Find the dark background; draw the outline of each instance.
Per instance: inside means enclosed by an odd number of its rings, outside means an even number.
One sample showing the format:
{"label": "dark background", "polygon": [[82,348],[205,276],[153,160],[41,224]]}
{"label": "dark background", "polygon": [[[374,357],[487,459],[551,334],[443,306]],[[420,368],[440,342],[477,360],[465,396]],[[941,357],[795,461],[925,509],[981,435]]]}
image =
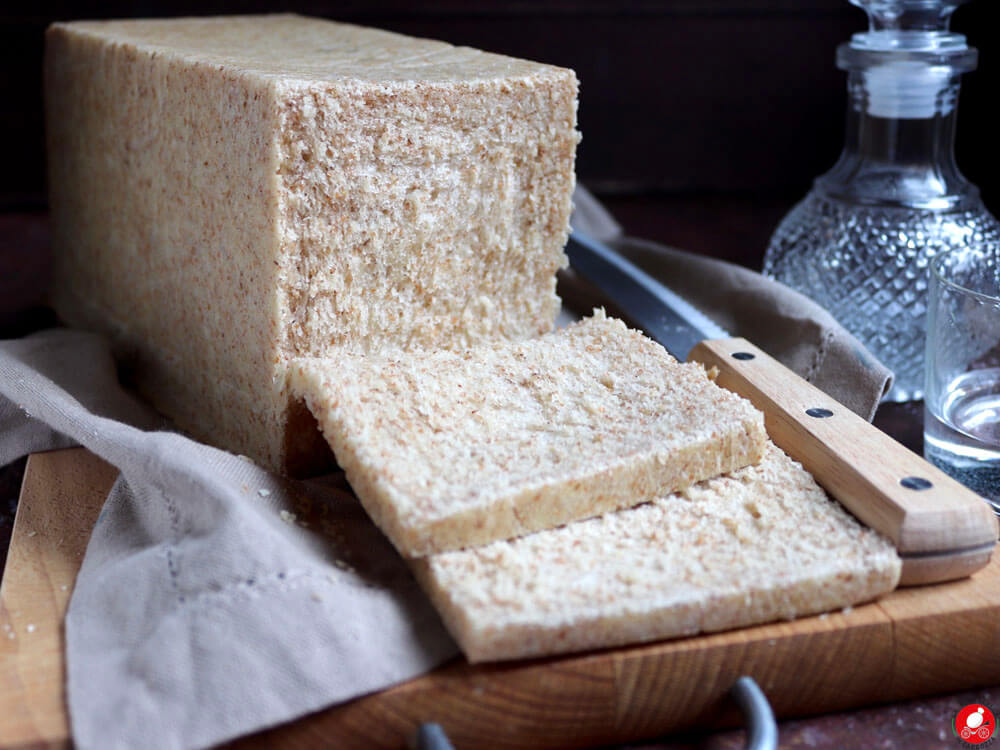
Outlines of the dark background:
{"label": "dark background", "polygon": [[[0,213],[45,210],[45,197],[41,66],[43,31],[52,20],[255,12],[294,11],[430,37],[575,68],[581,81],[579,121],[584,138],[577,155],[580,181],[609,201],[629,232],[756,265],[772,228],[788,207],[808,190],[811,179],[831,166],[842,146],[846,78],[834,65],[835,46],[866,26],[865,14],[844,0],[672,0],[617,2],[612,0],[482,1],[435,0],[413,3],[394,0],[226,4],[217,2],[134,2],[78,3],[41,0],[0,11],[0,143],[5,145],[0,180]],[[996,124],[988,114],[1000,87],[1000,30],[996,0],[975,0],[955,12],[953,27],[980,49],[980,69],[963,77],[957,143],[958,162],[965,174],[982,188],[988,207],[1000,213]]]}
{"label": "dark background", "polygon": [[[842,146],[846,97],[845,74],[834,66],[835,47],[866,26],[865,14],[844,0],[654,0],[631,2],[608,0],[513,0],[404,2],[400,0],[223,4],[219,2],[14,2],[7,0],[0,12],[0,339],[18,336],[56,322],[43,303],[49,263],[40,74],[44,28],[54,20],[291,11],[369,25],[572,67],[581,79],[579,122],[584,137],[578,153],[577,174],[609,206],[629,233],[759,268],[768,237],[786,211],[808,190],[811,180],[833,164]],[[974,0],[956,11],[953,26],[980,49],[980,69],[964,77],[958,122],[957,157],[962,171],[981,188],[988,208],[1000,215],[1000,143],[991,105],[1000,92],[1000,0]],[[995,706],[996,690],[971,692],[807,720],[781,722],[783,746],[864,747],[938,747],[959,707],[977,700]],[[3,566],[24,461],[0,470],[0,572]],[[918,402],[894,411],[880,410],[875,423],[919,452],[921,407]],[[735,748],[743,742],[738,732],[668,747]]]}

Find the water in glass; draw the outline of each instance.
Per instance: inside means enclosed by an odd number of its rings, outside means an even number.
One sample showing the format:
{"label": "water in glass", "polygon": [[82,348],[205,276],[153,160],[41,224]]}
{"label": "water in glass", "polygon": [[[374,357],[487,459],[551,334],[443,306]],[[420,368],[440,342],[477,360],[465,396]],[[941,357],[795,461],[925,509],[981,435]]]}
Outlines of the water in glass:
{"label": "water in glass", "polygon": [[964,373],[949,383],[933,402],[925,401],[924,450],[927,459],[984,497],[1000,514],[1000,368],[987,368]]}

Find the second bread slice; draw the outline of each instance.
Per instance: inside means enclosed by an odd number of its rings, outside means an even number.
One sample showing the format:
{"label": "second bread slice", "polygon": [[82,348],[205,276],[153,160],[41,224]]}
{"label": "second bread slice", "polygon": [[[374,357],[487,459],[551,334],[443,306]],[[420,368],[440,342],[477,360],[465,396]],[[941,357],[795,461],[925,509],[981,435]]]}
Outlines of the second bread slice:
{"label": "second bread slice", "polygon": [[297,361],[291,369],[291,387],[307,403],[366,510],[404,556],[413,557],[489,543],[630,506],[761,460],[767,442],[762,415],[744,400],[712,383],[700,364],[680,364],[659,345],[599,311],[593,317],[541,338],[478,348],[465,352],[413,352],[393,357],[351,356]]}
{"label": "second bread slice", "polygon": [[707,481],[637,507],[509,541],[413,561],[413,569],[470,662],[545,656],[727,630],[778,620],[788,620],[868,602],[896,588],[902,565],[890,541],[855,520],[839,503],[827,497],[812,476],[773,444],[759,464]]}

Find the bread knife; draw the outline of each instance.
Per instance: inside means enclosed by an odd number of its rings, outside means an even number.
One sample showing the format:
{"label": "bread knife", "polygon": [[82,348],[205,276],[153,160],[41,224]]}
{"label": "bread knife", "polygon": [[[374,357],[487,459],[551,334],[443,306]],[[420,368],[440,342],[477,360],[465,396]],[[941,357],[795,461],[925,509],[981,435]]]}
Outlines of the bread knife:
{"label": "bread knife", "polygon": [[574,273],[608,297],[627,319],[680,360],[693,360],[718,370],[716,382],[746,398],[764,413],[767,431],[774,442],[809,471],[832,497],[836,498],[860,520],[893,540],[903,562],[900,586],[933,583],[965,577],[988,564],[998,536],[998,519],[983,499],[747,341],[733,337],[665,285],[604,244],[578,232],[571,233],[566,249]]}

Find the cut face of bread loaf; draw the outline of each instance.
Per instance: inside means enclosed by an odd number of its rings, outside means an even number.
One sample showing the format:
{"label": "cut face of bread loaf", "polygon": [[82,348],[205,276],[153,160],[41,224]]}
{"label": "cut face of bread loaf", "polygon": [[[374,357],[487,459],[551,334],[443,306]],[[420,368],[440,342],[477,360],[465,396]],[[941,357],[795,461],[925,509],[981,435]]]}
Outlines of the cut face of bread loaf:
{"label": "cut face of bread loaf", "polygon": [[488,543],[643,502],[666,492],[759,461],[767,444],[762,415],[746,401],[712,383],[700,364],[680,364],[658,344],[599,311],[593,317],[534,340],[483,346],[460,353],[443,351],[299,361],[290,369],[292,389],[304,398],[366,510],[405,557],[411,557]]}
{"label": "cut face of bread loaf", "polygon": [[870,600],[893,589],[898,581],[901,564],[890,542],[859,523],[836,502],[828,498],[808,473],[773,445],[761,463],[634,508],[516,539],[412,561],[413,569],[470,661],[475,662],[557,654],[718,631],[828,611]]}
{"label": "cut face of bread loaf", "polygon": [[293,357],[412,348],[466,347],[486,339],[531,337],[551,329],[558,308],[554,273],[562,265],[574,179],[576,79],[570,70],[323,20],[277,15],[55,24],[47,33],[45,69],[49,177],[54,257],[53,303],[65,321],[109,333],[132,361],[139,387],[159,408],[196,437],[255,458],[275,469],[303,473],[316,455],[317,431],[303,431],[286,388],[287,362]]}

